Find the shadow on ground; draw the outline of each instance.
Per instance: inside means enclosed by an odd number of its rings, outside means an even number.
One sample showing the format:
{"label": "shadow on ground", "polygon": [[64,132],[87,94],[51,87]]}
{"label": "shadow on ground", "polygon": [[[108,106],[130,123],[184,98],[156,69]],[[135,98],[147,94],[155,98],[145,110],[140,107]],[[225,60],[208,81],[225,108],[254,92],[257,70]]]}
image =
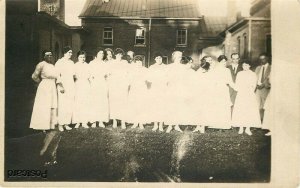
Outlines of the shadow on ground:
{"label": "shadow on ground", "polygon": [[57,152],[57,158],[58,164],[50,167],[43,167],[43,159],[38,155],[45,135],[41,133],[20,138],[7,139],[5,146],[5,171],[9,170],[22,169],[30,170],[37,169],[47,170],[48,179],[30,178],[5,178],[6,181],[65,181],[128,182],[136,181],[141,182],[258,182],[269,182],[270,178],[270,155],[271,141],[270,137],[264,136],[265,131],[258,129],[254,129],[252,136],[237,134],[237,129],[225,130],[218,130],[208,129],[205,134],[195,133],[191,133],[191,127],[187,127],[184,133],[172,132],[169,134],[151,131],[151,127],[146,127],[146,130],[134,129],[125,129],[127,130],[106,128],[74,129],[70,131],[58,132],[61,137]]}

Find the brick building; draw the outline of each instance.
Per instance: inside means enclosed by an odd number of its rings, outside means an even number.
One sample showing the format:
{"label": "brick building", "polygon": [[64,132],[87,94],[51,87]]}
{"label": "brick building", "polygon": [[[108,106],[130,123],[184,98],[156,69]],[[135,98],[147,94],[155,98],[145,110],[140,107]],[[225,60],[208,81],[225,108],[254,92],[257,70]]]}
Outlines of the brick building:
{"label": "brick building", "polygon": [[135,54],[143,57],[145,67],[153,64],[155,52],[159,52],[164,55],[163,60],[166,64],[170,62],[172,52],[176,49],[184,51],[184,55],[191,56],[198,59],[199,49],[199,45],[198,38],[205,29],[203,18],[200,14],[198,2],[194,0],[180,0],[178,1],[168,0],[87,0],[83,9],[79,17],[81,18],[83,27],[90,32],[86,39],[83,49],[87,51],[89,56],[93,56],[97,47],[110,48],[121,48],[126,51],[131,50],[135,52]]}
{"label": "brick building", "polygon": [[240,16],[239,12],[236,12],[236,21],[233,23],[222,32],[220,34],[224,39],[222,46],[224,52],[226,56],[230,57],[230,56],[234,51],[240,54],[241,58],[248,59],[255,67],[257,64],[257,59],[260,53],[265,52],[270,56],[272,55],[271,46],[271,30],[270,7],[270,0],[251,0],[250,15],[249,17],[244,17]]}
{"label": "brick building", "polygon": [[[83,43],[83,38],[86,31],[79,27],[70,27],[63,22],[64,6],[63,0],[47,0],[47,6],[43,6],[43,2],[38,0],[25,0],[27,1],[6,0],[6,36],[5,43],[6,47],[5,52],[5,82],[6,88],[5,119],[6,129],[9,136],[16,136],[16,134],[25,134],[32,131],[28,129],[33,103],[36,88],[31,78],[33,72],[37,63],[42,60],[42,50],[53,50],[55,61],[62,56],[62,48],[66,45],[72,45],[74,52],[79,51]],[[51,6],[51,2],[55,5],[59,4],[61,6],[54,8]],[[42,6],[44,11],[37,11],[42,9]]]}

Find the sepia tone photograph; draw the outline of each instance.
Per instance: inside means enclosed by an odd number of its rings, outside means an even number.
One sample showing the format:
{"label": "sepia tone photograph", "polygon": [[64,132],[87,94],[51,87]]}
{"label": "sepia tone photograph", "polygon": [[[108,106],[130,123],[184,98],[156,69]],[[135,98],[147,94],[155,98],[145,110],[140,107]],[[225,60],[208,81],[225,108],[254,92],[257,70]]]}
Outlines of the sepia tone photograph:
{"label": "sepia tone photograph", "polygon": [[[280,83],[278,74],[273,73],[274,49],[272,41],[273,31],[272,0],[78,0],[5,0],[5,71],[4,182],[80,182],[215,183],[261,183],[267,185],[272,181],[274,136],[277,132],[279,120],[275,122],[280,105],[275,109],[278,93],[273,91],[273,86]],[[290,125],[294,124],[296,117],[291,112]],[[293,84],[300,83],[298,78]]]}

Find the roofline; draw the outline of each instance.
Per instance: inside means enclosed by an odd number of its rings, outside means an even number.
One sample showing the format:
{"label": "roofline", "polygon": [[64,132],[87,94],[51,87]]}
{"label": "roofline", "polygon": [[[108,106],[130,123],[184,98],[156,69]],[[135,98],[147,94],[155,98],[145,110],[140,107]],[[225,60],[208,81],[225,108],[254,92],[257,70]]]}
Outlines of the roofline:
{"label": "roofline", "polygon": [[135,20],[133,19],[147,20],[151,19],[158,20],[199,20],[203,19],[203,16],[200,16],[196,18],[180,18],[164,17],[110,17],[94,16],[79,16],[80,19],[120,19]]}
{"label": "roofline", "polygon": [[225,36],[226,31],[230,31],[237,27],[238,26],[249,21],[271,21],[271,19],[270,18],[260,17],[244,17],[244,18],[234,23],[218,34],[220,35],[223,36],[221,35]]}

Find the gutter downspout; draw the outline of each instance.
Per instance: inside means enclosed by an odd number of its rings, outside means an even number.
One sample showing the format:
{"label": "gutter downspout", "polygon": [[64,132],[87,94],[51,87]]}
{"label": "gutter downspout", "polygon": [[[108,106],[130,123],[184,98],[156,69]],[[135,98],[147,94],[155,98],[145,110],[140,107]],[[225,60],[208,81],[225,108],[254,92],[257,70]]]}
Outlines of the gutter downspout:
{"label": "gutter downspout", "polygon": [[249,55],[248,53],[248,58],[251,62],[252,59],[251,54],[251,47],[252,43],[251,45],[252,31],[252,21],[250,18],[249,23],[249,30],[248,45],[248,51]]}
{"label": "gutter downspout", "polygon": [[149,32],[148,37],[149,35],[148,40],[148,45],[149,43],[148,48],[148,58],[147,67],[149,67],[151,58],[150,55],[151,55],[150,50],[151,52],[151,30],[152,20],[150,17],[149,22]]}

